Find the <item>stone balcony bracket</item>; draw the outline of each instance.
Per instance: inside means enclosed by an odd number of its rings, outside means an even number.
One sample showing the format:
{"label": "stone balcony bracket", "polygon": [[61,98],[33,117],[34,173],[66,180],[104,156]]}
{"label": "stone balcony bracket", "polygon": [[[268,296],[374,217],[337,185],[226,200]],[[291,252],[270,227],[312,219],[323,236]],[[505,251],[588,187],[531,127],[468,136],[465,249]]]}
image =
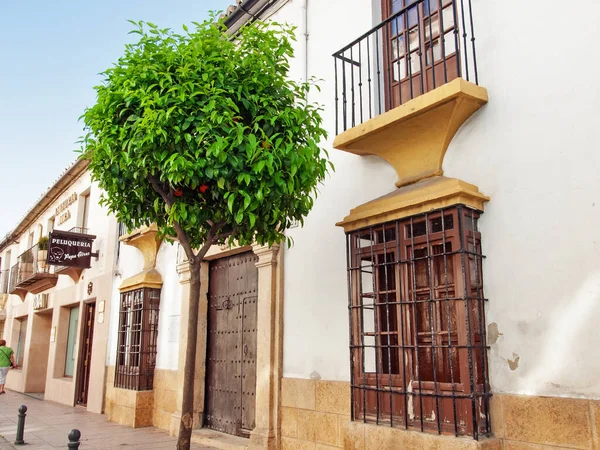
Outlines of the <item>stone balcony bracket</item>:
{"label": "stone balcony bracket", "polygon": [[155,267],[157,255],[163,239],[158,238],[158,231],[156,225],[153,224],[149,226],[145,226],[132,231],[131,233],[123,236],[119,240],[125,244],[132,246],[138,249],[142,254],[144,258],[144,266],[143,270],[146,271]]}

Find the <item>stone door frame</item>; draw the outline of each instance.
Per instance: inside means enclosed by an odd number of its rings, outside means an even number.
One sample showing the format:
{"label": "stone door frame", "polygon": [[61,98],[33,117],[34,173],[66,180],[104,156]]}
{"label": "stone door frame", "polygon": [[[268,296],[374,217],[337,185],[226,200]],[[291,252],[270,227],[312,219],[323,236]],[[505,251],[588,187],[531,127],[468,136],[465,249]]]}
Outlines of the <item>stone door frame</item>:
{"label": "stone door frame", "polygon": [[[257,369],[256,392],[256,406],[255,427],[250,436],[249,449],[278,449],[279,433],[279,414],[278,410],[283,357],[282,344],[283,309],[282,288],[283,275],[282,256],[279,245],[267,246],[254,245],[234,248],[212,246],[201,266],[200,307],[199,311],[194,398],[194,428],[201,427],[204,402],[207,337],[207,321],[209,261],[249,251],[253,251],[259,257],[256,265],[258,272],[257,341]],[[181,288],[180,343],[187,343],[187,320],[189,308],[190,273],[187,261],[182,261],[177,264],[177,271]],[[180,344],[179,349],[177,384],[177,410],[171,417],[170,435],[178,435],[183,393],[183,369],[185,357],[185,346]]]}

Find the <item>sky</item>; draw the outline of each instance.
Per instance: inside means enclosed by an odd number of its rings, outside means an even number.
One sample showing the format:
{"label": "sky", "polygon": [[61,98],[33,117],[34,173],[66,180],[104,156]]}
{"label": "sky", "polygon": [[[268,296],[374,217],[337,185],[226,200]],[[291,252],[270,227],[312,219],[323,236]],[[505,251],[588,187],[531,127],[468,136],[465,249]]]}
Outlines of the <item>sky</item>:
{"label": "sky", "polygon": [[135,35],[127,35],[132,26],[127,19],[150,21],[160,26],[181,30],[182,24],[206,19],[210,10],[222,11],[235,0],[32,0],[0,1],[0,239],[15,226],[46,190],[77,157],[78,139],[83,133],[83,124],[78,119],[86,108],[93,105],[96,97],[93,87],[103,79],[98,74],[115,63],[123,51],[125,43],[133,41]]}

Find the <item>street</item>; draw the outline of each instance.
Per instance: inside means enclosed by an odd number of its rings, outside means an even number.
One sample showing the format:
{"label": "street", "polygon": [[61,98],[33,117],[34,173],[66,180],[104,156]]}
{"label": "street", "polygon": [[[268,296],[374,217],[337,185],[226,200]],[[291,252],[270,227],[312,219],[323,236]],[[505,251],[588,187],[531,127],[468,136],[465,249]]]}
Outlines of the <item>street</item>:
{"label": "street", "polygon": [[[81,449],[91,450],[110,449],[125,447],[132,449],[174,449],[176,440],[163,431],[155,428],[141,428],[135,429],[119,425],[108,421],[105,415],[90,413],[81,408],[67,406],[41,400],[36,398],[7,390],[5,395],[0,396],[0,436],[0,450],[24,448],[31,450],[66,449],[68,442],[68,434],[73,428],[81,431]],[[25,446],[14,446],[16,436],[18,407],[25,404],[27,408],[24,436]],[[192,450],[208,450],[211,448],[192,445]]]}

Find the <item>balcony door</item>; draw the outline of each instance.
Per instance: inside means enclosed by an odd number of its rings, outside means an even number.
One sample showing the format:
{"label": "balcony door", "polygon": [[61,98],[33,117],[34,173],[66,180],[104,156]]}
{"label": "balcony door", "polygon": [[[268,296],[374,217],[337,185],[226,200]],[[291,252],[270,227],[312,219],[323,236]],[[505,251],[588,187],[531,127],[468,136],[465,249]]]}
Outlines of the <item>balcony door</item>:
{"label": "balcony door", "polygon": [[389,110],[459,77],[458,38],[456,24],[458,16],[454,0],[382,0],[382,20],[392,19],[383,29],[384,49],[384,77],[386,110]]}

